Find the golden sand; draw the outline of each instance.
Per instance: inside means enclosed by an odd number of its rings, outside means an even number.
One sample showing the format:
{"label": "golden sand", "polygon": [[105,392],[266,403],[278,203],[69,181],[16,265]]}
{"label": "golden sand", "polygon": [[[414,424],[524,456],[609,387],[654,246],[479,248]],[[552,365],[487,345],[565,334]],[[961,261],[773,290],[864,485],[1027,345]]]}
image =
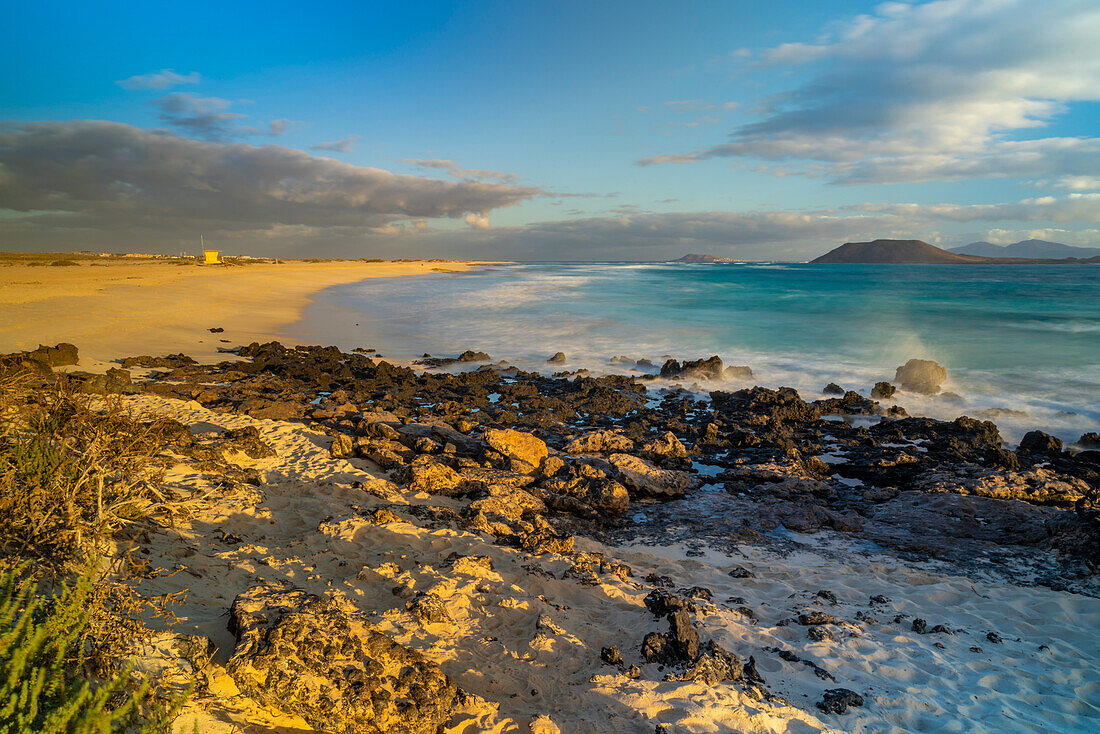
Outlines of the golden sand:
{"label": "golden sand", "polygon": [[[67,267],[31,266],[22,263],[0,266],[0,353],[35,348],[40,344],[73,343],[79,347],[84,368],[89,359],[101,362],[139,354],[185,353],[200,361],[216,361],[221,338],[231,339],[233,345],[281,338],[281,329],[297,321],[313,294],[327,287],[368,278],[425,274],[435,271],[461,271],[482,263],[460,262],[361,262],[357,261],[257,263],[240,266],[201,266],[169,260],[125,261],[111,259]],[[224,328],[225,334],[210,334],[209,328]]]}

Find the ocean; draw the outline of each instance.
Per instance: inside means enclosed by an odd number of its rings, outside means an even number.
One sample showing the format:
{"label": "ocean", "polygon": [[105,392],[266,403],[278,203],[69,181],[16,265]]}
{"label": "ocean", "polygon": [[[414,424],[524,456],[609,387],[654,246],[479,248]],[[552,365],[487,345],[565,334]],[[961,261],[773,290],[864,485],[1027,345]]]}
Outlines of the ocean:
{"label": "ocean", "polygon": [[[949,370],[943,394],[933,397],[900,393],[888,403],[903,405],[911,414],[950,419],[963,414],[996,421],[1006,441],[1015,442],[1026,430],[1041,429],[1068,441],[1100,428],[1100,268],[1091,266],[963,265],[654,264],[588,263],[483,267],[466,272],[367,280],[322,291],[291,335],[308,342],[373,348],[390,357],[452,356],[471,348],[526,369],[547,372],[585,368],[597,373],[621,372],[628,368],[608,361],[614,356],[651,360],[658,368],[665,358],[691,359],[718,354],[727,365],[749,365],[755,373],[751,381],[702,385],[706,389],[736,389],[752,384],[795,387],[807,399],[818,398],[828,381],[866,394],[876,381],[893,379],[895,368],[911,358],[934,359]],[[545,363],[558,350],[567,354],[565,367]]]}

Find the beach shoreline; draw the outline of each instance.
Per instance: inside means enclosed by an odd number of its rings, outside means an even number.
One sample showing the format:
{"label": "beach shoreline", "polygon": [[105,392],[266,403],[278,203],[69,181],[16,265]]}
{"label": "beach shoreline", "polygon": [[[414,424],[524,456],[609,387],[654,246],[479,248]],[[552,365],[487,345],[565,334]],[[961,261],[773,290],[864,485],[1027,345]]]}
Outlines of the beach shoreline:
{"label": "beach shoreline", "polygon": [[183,352],[200,362],[224,360],[224,349],[255,341],[290,340],[286,328],[297,322],[315,295],[326,288],[367,279],[465,271],[475,267],[507,265],[501,262],[455,261],[367,262],[355,261],[309,261],[253,262],[244,265],[198,266],[193,261],[167,260],[130,261],[116,258],[86,261],[71,267],[31,266],[19,263],[0,265],[0,353],[30,350],[41,344],[74,343],[81,348],[83,370],[104,371],[111,361],[127,356]]}

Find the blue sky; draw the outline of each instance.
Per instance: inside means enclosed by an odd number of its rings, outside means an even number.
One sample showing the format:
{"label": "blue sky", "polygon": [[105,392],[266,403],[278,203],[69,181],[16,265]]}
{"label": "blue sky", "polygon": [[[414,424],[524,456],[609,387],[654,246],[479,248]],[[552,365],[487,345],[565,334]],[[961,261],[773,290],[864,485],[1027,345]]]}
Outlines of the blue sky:
{"label": "blue sky", "polygon": [[0,50],[0,247],[10,249],[136,248],[177,253],[203,232],[230,251],[280,255],[517,257],[527,259],[656,259],[693,251],[754,258],[809,258],[849,239],[914,236],[949,246],[983,238],[1005,243],[1033,236],[1081,245],[1100,244],[1100,9],[1093,1],[949,0],[927,3],[773,2],[336,3],[302,4],[9,4]]}

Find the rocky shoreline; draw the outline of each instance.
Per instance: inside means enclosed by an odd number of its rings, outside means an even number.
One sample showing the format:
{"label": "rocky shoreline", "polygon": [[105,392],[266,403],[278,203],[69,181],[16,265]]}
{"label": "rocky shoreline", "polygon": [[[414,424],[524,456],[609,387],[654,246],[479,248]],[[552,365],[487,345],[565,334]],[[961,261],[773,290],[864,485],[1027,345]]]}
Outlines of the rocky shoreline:
{"label": "rocky shoreline", "polygon": [[[643,381],[629,377],[546,376],[507,368],[482,368],[456,374],[434,374],[372,360],[369,355],[316,347],[289,348],[272,343],[243,347],[238,355],[252,360],[200,367],[180,356],[127,363],[171,367],[140,387],[146,392],[195,401],[215,411],[316,423],[334,436],[334,454],[369,459],[400,485],[436,495],[471,499],[469,522],[482,524],[482,515],[503,517],[499,504],[538,508],[535,517],[554,516],[562,527],[622,538],[661,536],[660,523],[632,521],[635,510],[665,515],[657,502],[678,501],[666,522],[690,521],[701,487],[728,493],[722,528],[710,530],[738,541],[759,542],[777,527],[804,534],[823,528],[856,534],[897,552],[962,562],[1020,547],[1057,551],[1062,564],[1039,582],[1070,589],[1095,574],[1100,556],[1100,450],[1065,451],[1060,441],[1037,431],[1027,435],[1015,452],[1005,448],[994,423],[962,417],[950,422],[905,416],[903,411],[850,391],[841,397],[806,402],[791,388],[710,392],[708,401],[685,389],[649,394]],[[722,374],[723,366],[701,361],[664,367],[663,374],[702,380]],[[542,540],[526,539],[522,531],[515,542],[537,548]],[[877,420],[866,427],[845,420],[858,416]],[[499,538],[516,532],[493,527]]]}
{"label": "rocky shoreline", "polygon": [[[371,528],[406,522],[436,532],[471,534],[523,559],[527,575],[541,578],[552,558],[560,581],[599,589],[610,583],[633,589],[654,622],[616,645],[601,646],[591,676],[736,687],[742,699],[780,707],[796,706],[767,681],[781,661],[811,673],[822,685],[815,715],[841,716],[871,695],[809,658],[778,645],[737,650],[707,634],[703,620],[720,613],[746,623],[800,629],[809,644],[828,644],[882,622],[919,635],[949,636],[950,627],[893,610],[885,595],[852,609],[830,589],[820,589],[774,620],[744,599],[621,561],[618,553],[585,550],[595,542],[608,549],[683,546],[688,558],[723,552],[736,558],[747,547],[783,554],[799,553],[818,534],[829,537],[814,552],[855,562],[885,557],[965,577],[1100,597],[1100,452],[1085,444],[1068,452],[1057,439],[1034,431],[1013,451],[1004,445],[994,423],[963,417],[949,422],[913,417],[880,402],[893,396],[893,384],[876,385],[873,398],[841,390],[839,397],[805,402],[793,389],[749,388],[732,392],[648,388],[638,377],[529,373],[499,363],[452,374],[425,369],[489,358],[472,350],[449,361],[426,357],[419,369],[392,365],[361,349],[347,354],[333,347],[289,347],[274,342],[238,348],[230,361],[202,366],[184,355],[130,357],[104,375],[71,375],[87,392],[183,402],[209,414],[304,425],[330,438],[326,449],[334,461],[354,461],[372,478],[351,482],[349,489],[372,499],[360,521]],[[229,620],[235,647],[225,669],[240,691],[261,704],[298,716],[317,731],[436,731],[464,708],[483,706],[486,694],[457,686],[434,661],[373,627],[353,605],[300,589],[263,584],[236,591]],[[255,427],[202,432],[178,420],[169,429],[172,456],[230,490],[265,485],[264,473],[225,458],[239,454],[260,462],[278,453]],[[424,628],[455,623],[455,601],[408,584],[392,589],[402,611]],[[3,357],[0,365],[52,379],[52,369],[79,361],[71,344]],[[703,384],[730,369],[714,358],[664,364],[660,375]],[[491,553],[419,558],[450,574],[495,574]],[[564,636],[550,601],[536,624],[541,636]],[[735,564],[726,575],[736,583],[749,583],[754,571]],[[530,731],[558,731],[554,723],[534,718]],[[650,723],[636,731],[691,731]],[[997,644],[997,630],[982,630],[986,646]],[[392,574],[379,566],[372,573],[380,582]]]}

